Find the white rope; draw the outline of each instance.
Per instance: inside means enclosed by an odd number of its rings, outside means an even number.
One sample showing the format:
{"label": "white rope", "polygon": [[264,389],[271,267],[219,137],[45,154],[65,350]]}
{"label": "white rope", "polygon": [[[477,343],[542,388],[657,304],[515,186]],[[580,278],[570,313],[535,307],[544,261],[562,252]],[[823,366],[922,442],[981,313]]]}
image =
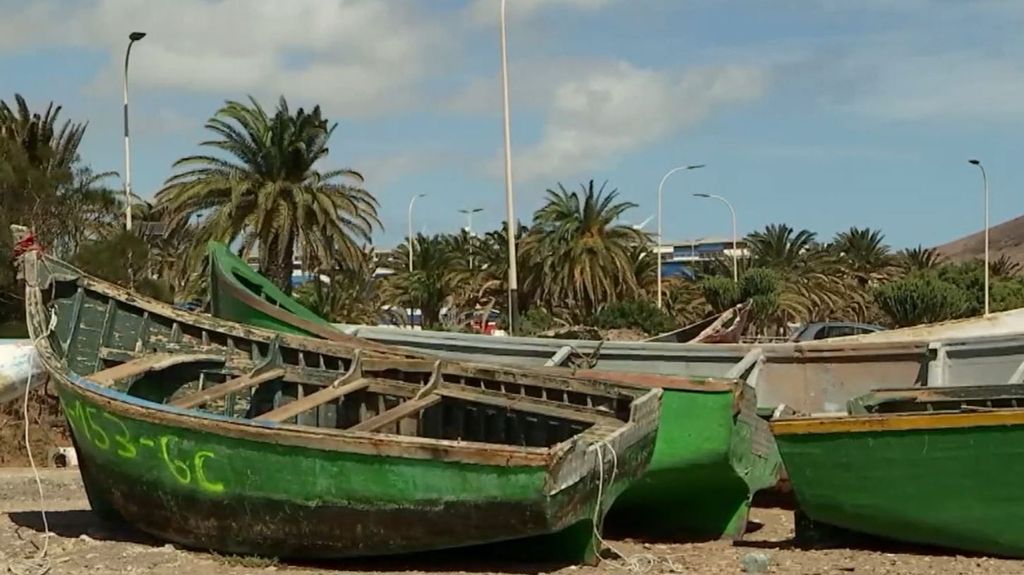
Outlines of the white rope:
{"label": "white rope", "polygon": [[[46,501],[39,472],[34,460],[30,443],[29,398],[31,392],[34,369],[33,362],[35,358],[31,358],[23,403],[24,442],[26,450],[38,490],[41,515],[44,529],[44,537],[43,544],[34,558],[8,561],[8,570],[16,575],[43,575],[50,571],[52,566],[47,556],[48,545],[51,534],[49,529],[46,511]],[[33,341],[33,353],[38,353],[37,346],[40,340],[49,335],[56,322],[56,316],[51,314],[51,320],[47,330]]]}
{"label": "white rope", "polygon": [[629,555],[616,548],[602,538],[598,528],[602,510],[606,507],[604,500],[604,463],[603,448],[607,448],[611,454],[612,470],[608,484],[609,488],[613,486],[617,471],[617,454],[613,447],[604,440],[597,442],[598,489],[597,502],[593,518],[594,534],[597,540],[621,559],[621,561],[611,560],[603,560],[598,552],[598,563],[607,562],[613,566],[633,573],[644,574],[650,572],[662,561],[672,572],[681,572],[683,567],[673,561],[672,556],[665,556],[661,557],[647,553]]}

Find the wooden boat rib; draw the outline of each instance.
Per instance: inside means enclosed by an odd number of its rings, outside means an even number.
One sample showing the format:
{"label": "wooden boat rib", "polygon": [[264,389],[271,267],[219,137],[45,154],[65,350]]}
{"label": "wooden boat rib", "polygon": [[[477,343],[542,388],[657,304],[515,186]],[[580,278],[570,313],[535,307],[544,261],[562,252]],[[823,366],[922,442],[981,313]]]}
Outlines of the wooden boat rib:
{"label": "wooden boat rib", "polygon": [[1019,510],[1019,476],[1015,468],[1024,453],[1024,390],[1019,386],[978,386],[961,388],[883,390],[852,401],[846,415],[814,416],[790,415],[771,422],[800,510],[810,521],[798,523],[798,537],[808,530],[819,536],[834,527],[907,542],[1002,556],[1024,557],[1024,517]]}
{"label": "wooden boat rib", "polygon": [[[603,370],[582,369],[571,372],[591,379],[583,385],[588,389],[596,381],[641,389],[662,388],[665,392],[654,457],[646,473],[618,499],[609,518],[649,535],[695,538],[741,537],[746,527],[750,501],[754,492],[776,485],[781,475],[781,463],[766,423],[757,416],[756,395],[752,388],[735,379],[673,377],[662,375]],[[223,245],[212,241],[208,248],[212,313],[222,318],[287,333],[298,333],[337,341],[337,336],[324,326],[328,323],[276,288]],[[498,360],[507,339],[483,337],[489,347],[471,357],[473,362]],[[439,357],[450,357],[421,350],[389,347],[394,353],[419,356],[425,371]],[[574,403],[570,398],[538,389],[541,398],[562,403]],[[565,374],[570,370],[554,367],[540,368],[542,373]],[[476,370],[503,369],[473,364]],[[513,393],[527,393],[514,388]]]}
{"label": "wooden boat rib", "polygon": [[619,388],[598,382],[499,368],[483,370],[452,362],[390,357],[336,343],[271,333],[184,312],[90,277],[53,258],[31,250],[19,262],[26,286],[26,318],[43,366],[51,374],[70,425],[89,502],[104,518],[121,521],[178,544],[230,553],[314,557],[340,557],[409,552],[546,536],[533,549],[550,549],[579,561],[593,561],[596,550],[592,517],[602,517],[613,500],[646,469],[653,451],[662,391]]}

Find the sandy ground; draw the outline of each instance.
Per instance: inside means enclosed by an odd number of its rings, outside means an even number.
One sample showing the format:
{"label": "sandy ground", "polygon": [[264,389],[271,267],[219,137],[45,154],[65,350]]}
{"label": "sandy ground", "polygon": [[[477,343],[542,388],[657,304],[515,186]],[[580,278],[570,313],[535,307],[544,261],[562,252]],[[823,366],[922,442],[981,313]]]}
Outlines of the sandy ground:
{"label": "sandy ground", "polygon": [[754,565],[752,572],[787,574],[845,574],[850,573],[924,575],[987,574],[1024,574],[1024,562],[978,557],[965,557],[934,550],[922,550],[876,543],[856,548],[800,549],[793,544],[793,513],[778,508],[757,508],[752,514],[752,531],[742,543],[716,542],[693,544],[652,544],[614,540],[608,542],[633,560],[606,561],[599,567],[538,566],[526,564],[484,564],[460,551],[400,558],[313,564],[298,564],[233,557],[183,550],[128,530],[111,530],[92,516],[76,470],[41,469],[49,527],[52,532],[43,561],[32,561],[45,540],[36,485],[31,469],[0,469],[0,570],[27,575],[39,575],[47,567],[50,573],[81,575],[135,573],[207,575],[281,572],[291,574],[339,572],[380,573],[554,573],[578,575],[609,572],[680,573],[745,573],[743,564]]}

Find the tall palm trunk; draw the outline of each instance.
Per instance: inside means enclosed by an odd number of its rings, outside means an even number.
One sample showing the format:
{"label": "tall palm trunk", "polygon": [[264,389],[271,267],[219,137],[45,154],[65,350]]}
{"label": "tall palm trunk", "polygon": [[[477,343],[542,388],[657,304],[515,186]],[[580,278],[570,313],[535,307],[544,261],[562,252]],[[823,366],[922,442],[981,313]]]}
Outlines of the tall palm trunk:
{"label": "tall palm trunk", "polygon": [[295,243],[294,233],[289,232],[287,241],[283,249],[279,248],[278,238],[273,238],[268,242],[266,247],[267,251],[263,264],[265,268],[262,273],[289,296],[292,291],[292,278]]}

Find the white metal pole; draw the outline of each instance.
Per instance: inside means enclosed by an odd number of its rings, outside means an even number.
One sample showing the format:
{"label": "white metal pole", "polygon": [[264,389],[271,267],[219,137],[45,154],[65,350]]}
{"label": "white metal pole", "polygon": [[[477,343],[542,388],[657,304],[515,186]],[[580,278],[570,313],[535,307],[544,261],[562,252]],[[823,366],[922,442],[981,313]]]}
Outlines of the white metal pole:
{"label": "white metal pole", "polygon": [[514,200],[512,184],[509,101],[508,86],[506,20],[506,0],[501,0],[500,7],[500,20],[501,60],[504,128],[505,177],[509,262],[508,280],[509,318],[509,330],[511,334],[516,333],[518,321],[518,308],[517,297],[518,283],[517,272],[516,239],[517,224],[514,215]]}
{"label": "white metal pole", "polygon": [[123,112],[124,134],[125,162],[125,175],[124,179],[125,197],[126,204],[125,207],[126,212],[125,216],[126,230],[131,231],[133,227],[132,222],[132,203],[131,180],[130,146],[128,102],[128,76],[130,52],[133,44],[144,37],[146,33],[134,32],[129,35],[130,40],[126,50],[125,57],[123,79]]}
{"label": "white metal pole", "polygon": [[737,227],[737,223],[736,213],[731,203],[725,198],[719,195],[702,193],[694,193],[695,197],[709,198],[718,200],[724,203],[730,211],[732,224],[732,229],[733,233],[732,238],[732,248],[733,271],[734,283],[738,283],[738,278]]}
{"label": "white metal pole", "polygon": [[413,235],[412,214],[413,206],[417,198],[426,196],[426,193],[420,193],[411,198],[408,208],[408,235],[407,239],[408,257],[408,268],[411,273],[413,270]]}
{"label": "white metal pole", "polygon": [[990,313],[990,249],[989,232],[990,226],[989,201],[989,188],[987,180],[987,175],[984,167],[978,159],[971,159],[969,163],[978,166],[981,171],[983,180],[984,202],[984,305],[984,316],[988,316]]}
{"label": "white metal pole", "polygon": [[666,173],[661,180],[658,187],[657,202],[657,245],[655,250],[657,281],[657,305],[660,310],[662,307],[662,269],[661,250],[663,241],[662,232],[662,222],[663,186],[668,177],[677,171],[686,170],[690,170],[704,167],[703,163],[698,165],[684,165],[673,168]]}

